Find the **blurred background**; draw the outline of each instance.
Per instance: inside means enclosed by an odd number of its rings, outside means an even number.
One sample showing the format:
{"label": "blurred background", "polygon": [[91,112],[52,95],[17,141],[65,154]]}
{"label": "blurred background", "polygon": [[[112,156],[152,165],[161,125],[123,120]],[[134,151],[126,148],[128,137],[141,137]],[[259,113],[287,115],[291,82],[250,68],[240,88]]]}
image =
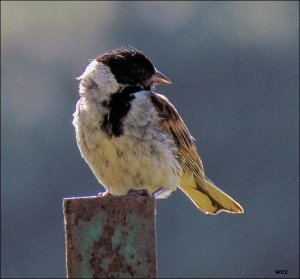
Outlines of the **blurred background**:
{"label": "blurred background", "polygon": [[[167,199],[157,201],[158,277],[262,278],[299,277],[299,88],[299,1],[228,2],[224,1],[192,2],[51,2],[1,1],[1,259],[1,277],[47,278],[66,277],[62,203],[64,197],[94,195],[103,190],[86,164],[80,156],[71,122],[78,96],[78,82],[74,79],[83,72],[89,60],[99,54],[121,46],[133,46],[143,51],[159,69],[173,81],[171,86],[155,89],[167,96],[178,109],[194,137],[208,176],[221,188],[244,206],[245,214],[241,216],[227,215],[207,216],[198,211],[180,190]],[[288,275],[276,275],[274,270],[288,270]]]}

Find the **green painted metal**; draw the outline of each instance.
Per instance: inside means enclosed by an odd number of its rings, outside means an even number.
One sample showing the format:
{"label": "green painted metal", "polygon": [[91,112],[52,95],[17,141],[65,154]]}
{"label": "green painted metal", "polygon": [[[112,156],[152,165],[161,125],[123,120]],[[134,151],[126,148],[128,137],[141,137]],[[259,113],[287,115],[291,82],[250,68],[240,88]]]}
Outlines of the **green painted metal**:
{"label": "green painted metal", "polygon": [[156,278],[157,274],[156,249],[155,210],[155,198],[148,196],[104,196],[72,198],[68,198],[64,199],[65,234],[66,242],[67,278]]}

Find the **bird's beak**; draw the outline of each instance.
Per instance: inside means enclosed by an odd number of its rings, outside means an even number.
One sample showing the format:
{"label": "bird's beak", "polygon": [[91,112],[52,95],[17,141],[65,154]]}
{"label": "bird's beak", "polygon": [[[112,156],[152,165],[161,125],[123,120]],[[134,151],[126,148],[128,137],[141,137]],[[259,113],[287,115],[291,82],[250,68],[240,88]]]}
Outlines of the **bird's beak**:
{"label": "bird's beak", "polygon": [[157,85],[168,85],[172,83],[170,79],[168,79],[165,75],[160,72],[161,71],[156,70],[155,72],[149,80],[150,84]]}

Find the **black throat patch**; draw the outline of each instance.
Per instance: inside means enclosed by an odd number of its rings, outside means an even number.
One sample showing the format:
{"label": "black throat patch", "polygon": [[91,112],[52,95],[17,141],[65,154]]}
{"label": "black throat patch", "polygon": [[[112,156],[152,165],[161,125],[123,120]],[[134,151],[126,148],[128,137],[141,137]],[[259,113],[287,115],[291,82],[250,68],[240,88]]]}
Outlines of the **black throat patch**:
{"label": "black throat patch", "polygon": [[109,109],[109,113],[104,115],[103,121],[101,125],[101,129],[110,136],[120,137],[123,133],[123,121],[131,107],[131,102],[135,97],[133,94],[144,89],[139,86],[126,86],[122,91],[115,93],[111,95],[111,99],[108,101],[103,101],[102,104],[105,107]]}

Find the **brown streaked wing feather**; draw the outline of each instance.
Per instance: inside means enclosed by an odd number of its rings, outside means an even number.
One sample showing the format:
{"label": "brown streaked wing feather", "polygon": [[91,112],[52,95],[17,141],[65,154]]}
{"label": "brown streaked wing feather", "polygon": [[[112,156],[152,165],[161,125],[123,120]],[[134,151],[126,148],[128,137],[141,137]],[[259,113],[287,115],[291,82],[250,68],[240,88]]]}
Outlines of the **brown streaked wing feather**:
{"label": "brown streaked wing feather", "polygon": [[195,146],[192,137],[182,119],[173,105],[163,95],[152,93],[151,98],[152,102],[156,109],[160,118],[160,124],[163,130],[173,137],[175,142],[178,147],[178,155],[183,171],[179,186],[198,208],[207,214],[211,214],[215,215],[223,211],[233,213],[243,213],[244,211],[241,205],[239,204],[213,184],[209,179],[205,177],[202,163]]}
{"label": "brown streaked wing feather", "polygon": [[173,137],[175,142],[178,147],[179,158],[181,162],[183,169],[187,168],[193,171],[196,175],[204,176],[204,171],[202,163],[200,158],[195,147],[194,140],[185,124],[174,106],[169,102],[167,98],[162,95],[154,93],[151,93],[151,100],[157,111],[158,115],[161,119],[160,123],[161,127]]}

